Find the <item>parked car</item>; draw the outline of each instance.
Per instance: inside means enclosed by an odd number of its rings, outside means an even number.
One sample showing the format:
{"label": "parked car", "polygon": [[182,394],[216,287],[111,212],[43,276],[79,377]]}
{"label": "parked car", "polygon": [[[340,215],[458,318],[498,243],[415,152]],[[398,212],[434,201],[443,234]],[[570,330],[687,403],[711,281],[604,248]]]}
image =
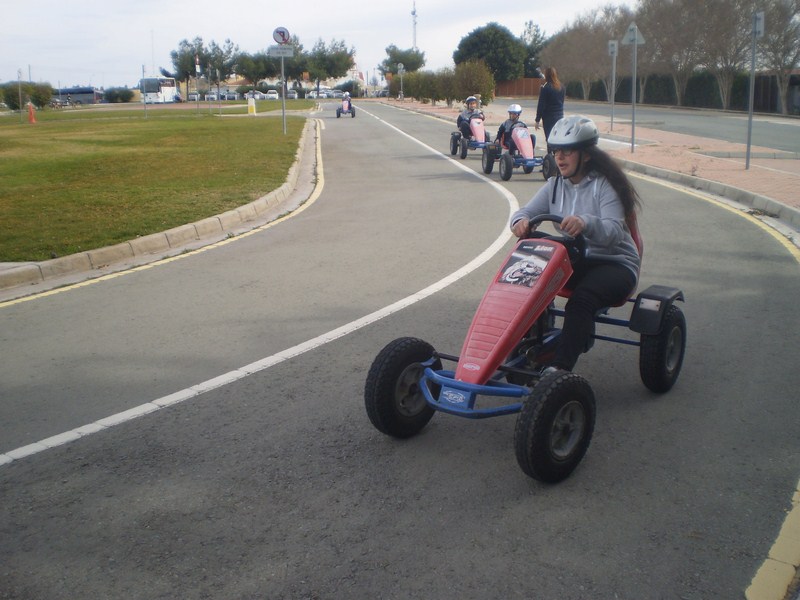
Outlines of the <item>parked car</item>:
{"label": "parked car", "polygon": [[246,99],[247,98],[251,98],[255,99],[260,100],[266,99],[266,94],[260,91],[256,90],[251,90],[245,94]]}
{"label": "parked car", "polygon": [[205,98],[206,101],[216,101],[218,98],[216,92],[208,92],[210,93],[206,93]]}
{"label": "parked car", "polygon": [[267,90],[265,98],[268,100],[277,100],[279,99],[279,95],[277,91],[278,90]]}
{"label": "parked car", "polygon": [[297,99],[298,97],[298,92],[295,90],[288,90],[286,94],[286,98],[289,99]]}
{"label": "parked car", "polygon": [[239,94],[236,92],[232,92],[228,91],[230,92],[223,92],[221,95],[221,99],[226,100],[239,100],[240,98]]}
{"label": "parked car", "polygon": [[188,96],[188,101],[193,102],[197,101],[199,98],[199,94],[195,92],[193,93],[189,93]]}
{"label": "parked car", "polygon": [[344,94],[345,93],[341,90],[335,89],[336,90],[332,90],[329,97],[334,98],[343,98]]}
{"label": "parked car", "polygon": [[389,90],[381,90],[377,92],[376,97],[389,97]]}

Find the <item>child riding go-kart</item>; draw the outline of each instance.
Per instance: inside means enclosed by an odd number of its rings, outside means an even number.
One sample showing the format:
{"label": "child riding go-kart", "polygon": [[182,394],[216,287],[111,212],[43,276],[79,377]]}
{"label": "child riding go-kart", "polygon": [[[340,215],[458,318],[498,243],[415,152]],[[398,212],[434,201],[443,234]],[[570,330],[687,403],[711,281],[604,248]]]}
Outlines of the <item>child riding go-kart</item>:
{"label": "child riding go-kart", "polygon": [[[365,408],[370,421],[382,433],[397,438],[410,438],[421,431],[437,411],[475,419],[518,413],[514,436],[517,463],[526,474],[537,480],[554,483],[566,479],[579,464],[589,446],[595,422],[595,398],[589,383],[577,373],[546,370],[561,332],[555,321],[564,314],[552,301],[562,293],[575,265],[583,259],[585,241],[582,236],[549,235],[533,232],[534,238],[521,239],[507,256],[489,286],[475,314],[459,357],[438,352],[428,342],[404,336],[388,343],[372,362],[365,385]],[[679,375],[685,348],[686,326],[683,314],[674,301],[684,299],[680,290],[655,284],[628,301],[633,306],[629,319],[612,318],[605,313],[596,315],[594,323],[628,329],[639,334],[639,340],[595,333],[594,338],[639,347],[639,374],[645,386],[658,394],[670,390]],[[544,215],[531,220],[532,227],[543,221],[561,222],[560,216]],[[455,369],[443,369],[443,361],[455,362]]]}
{"label": "child riding go-kart", "polygon": [[485,130],[485,117],[483,112],[478,109],[478,101],[475,96],[471,96],[464,100],[467,108],[458,116],[457,123],[459,130],[451,133],[450,142],[450,152],[452,156],[460,153],[460,158],[465,159],[470,149],[483,149],[490,140],[489,134]]}
{"label": "child riding go-kart", "polygon": [[336,108],[336,115],[338,119],[344,114],[350,114],[353,119],[355,116],[355,108],[352,104],[349,92],[345,92],[340,106]]}
{"label": "child riding go-kart", "polygon": [[500,161],[499,170],[501,179],[505,181],[509,180],[513,173],[513,169],[521,167],[525,174],[529,174],[537,167],[541,167],[543,176],[546,179],[555,174],[555,164],[553,158],[548,154],[541,158],[535,156],[535,136],[530,133],[525,123],[519,120],[522,109],[519,104],[511,104],[508,109],[509,118],[501,125],[495,142],[484,145],[482,157],[482,168],[484,173],[491,174],[493,170],[495,161]]}
{"label": "child riding go-kart", "polygon": [[[494,276],[473,318],[459,356],[443,354],[419,338],[399,338],[385,346],[372,363],[365,385],[366,414],[378,430],[396,438],[412,437],[424,427],[436,411],[477,419],[519,412],[513,440],[518,464],[527,475],[544,482],[556,482],[568,477],[579,464],[589,446],[595,422],[595,397],[587,380],[572,371],[580,355],[589,350],[596,339],[639,347],[639,376],[646,387],[657,394],[670,390],[678,378],[685,353],[686,321],[676,301],[685,299],[680,289],[654,284],[632,298],[639,276],[643,247],[636,216],[638,195],[620,166],[598,146],[599,132],[593,120],[578,114],[558,121],[551,132],[550,142],[558,173],[537,190],[527,204],[511,215],[509,227],[519,239]],[[613,307],[632,305],[628,319],[608,316]],[[556,235],[537,231],[539,224],[548,221],[558,224]],[[628,333],[597,332],[598,325],[634,332],[638,339]],[[568,298],[563,308],[556,308],[555,297]],[[443,360],[456,363],[454,369],[443,369]]]}

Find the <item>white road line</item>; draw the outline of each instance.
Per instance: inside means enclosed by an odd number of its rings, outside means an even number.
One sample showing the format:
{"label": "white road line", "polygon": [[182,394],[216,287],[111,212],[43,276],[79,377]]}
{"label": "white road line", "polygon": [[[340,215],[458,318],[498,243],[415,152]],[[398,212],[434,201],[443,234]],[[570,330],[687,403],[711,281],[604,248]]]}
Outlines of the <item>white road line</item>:
{"label": "white road line", "polygon": [[[73,441],[173,405],[181,403],[264,370],[345,336],[389,316],[430,296],[456,282],[484,264],[504,247],[511,235],[510,230],[504,224],[495,241],[486,249],[464,266],[437,282],[403,299],[356,320],[300,344],[190,387],[85,425],[10,451],[0,455],[0,466]],[[430,152],[442,156],[455,165],[489,184],[505,198],[509,206],[509,217],[519,207],[516,197],[502,186],[456,161],[365,110],[361,110]],[[313,193],[314,199],[318,198],[324,183],[322,159],[320,148],[321,141],[318,137],[317,157],[318,171],[318,184]],[[288,218],[303,211],[294,211]],[[230,243],[240,238],[231,238]]]}

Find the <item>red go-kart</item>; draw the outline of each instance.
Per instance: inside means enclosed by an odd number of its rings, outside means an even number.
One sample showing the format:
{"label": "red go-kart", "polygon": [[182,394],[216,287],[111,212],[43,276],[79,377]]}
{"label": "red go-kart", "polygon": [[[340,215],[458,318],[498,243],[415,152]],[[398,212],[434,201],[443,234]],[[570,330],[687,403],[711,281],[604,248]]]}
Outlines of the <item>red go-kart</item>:
{"label": "red go-kart", "polygon": [[[519,240],[491,282],[475,314],[459,357],[438,352],[427,342],[409,336],[396,339],[384,347],[371,364],[365,384],[365,408],[370,421],[382,433],[397,438],[410,438],[422,430],[437,411],[475,419],[518,413],[513,442],[519,466],[529,477],[552,484],[567,478],[580,463],[589,446],[595,424],[595,398],[589,383],[577,373],[562,371],[542,373],[551,359],[561,330],[555,324],[565,314],[553,304],[556,297],[570,293],[564,287],[573,270],[572,265],[583,258],[585,242],[584,238],[533,232],[531,238]],[[685,353],[686,321],[676,302],[685,300],[681,290],[655,284],[624,303],[633,305],[628,319],[612,318],[607,310],[595,316],[595,327],[599,324],[630,330],[640,337],[596,334],[592,338],[639,347],[639,373],[644,386],[659,394],[671,389],[678,377]],[[542,215],[532,220],[532,226],[545,221],[561,222],[560,216]],[[443,361],[455,362],[455,369],[443,370]]]}
{"label": "red go-kart", "polygon": [[465,159],[469,150],[482,149],[490,142],[490,136],[485,130],[484,120],[478,113],[471,115],[469,123],[471,134],[469,138],[465,137],[461,131],[455,131],[451,133],[450,142],[450,152],[452,156],[460,153],[460,158]]}
{"label": "red go-kart", "polygon": [[554,157],[548,153],[543,157],[535,157],[535,137],[529,131],[525,122],[518,121],[511,126],[511,137],[516,148],[512,154],[507,147],[497,143],[487,144],[483,150],[482,159],[482,168],[484,173],[491,174],[493,170],[495,161],[499,161],[499,170],[501,179],[505,181],[509,180],[513,173],[513,169],[521,167],[525,174],[529,174],[537,167],[541,167],[543,178],[547,179],[556,174],[556,166]]}
{"label": "red go-kart", "polygon": [[343,98],[340,106],[336,110],[336,115],[338,119],[344,114],[350,114],[353,119],[355,116],[355,108],[349,98]]}

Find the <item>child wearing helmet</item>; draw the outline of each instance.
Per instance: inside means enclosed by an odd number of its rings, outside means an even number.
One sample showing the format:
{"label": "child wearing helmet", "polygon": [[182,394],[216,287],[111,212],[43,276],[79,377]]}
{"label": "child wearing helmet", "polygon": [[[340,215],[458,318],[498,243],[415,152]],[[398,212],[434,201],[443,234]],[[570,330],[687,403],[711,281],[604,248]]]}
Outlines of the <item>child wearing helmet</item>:
{"label": "child wearing helmet", "polygon": [[640,204],[638,194],[623,171],[611,157],[597,146],[599,135],[595,122],[584,116],[576,115],[560,119],[552,128],[548,146],[555,156],[558,173],[536,192],[529,202],[511,217],[510,226],[513,233],[519,237],[528,236],[530,219],[540,214],[555,214],[563,218],[559,229],[572,237],[582,234],[586,241],[586,256],[574,266],[574,272],[565,286],[571,293],[566,305],[563,328],[552,364],[548,369],[572,370],[582,352],[587,351],[594,329],[594,316],[598,310],[621,303],[634,291],[639,276],[641,247],[636,226],[636,212]]}
{"label": "child wearing helmet", "polygon": [[[512,104],[507,108],[509,118],[501,124],[496,135],[495,142],[500,144],[508,149],[511,154],[516,153],[516,147],[511,136],[511,131],[514,126],[518,126],[527,127],[524,123],[519,120],[523,108],[518,104]],[[534,143],[535,146],[535,138]]]}
{"label": "child wearing helmet", "polygon": [[470,119],[474,116],[478,115],[481,119],[485,119],[484,113],[478,108],[478,101],[476,96],[468,96],[465,101],[466,108],[461,112],[457,118],[457,126],[464,137],[468,139],[472,137],[472,133],[470,127]]}

